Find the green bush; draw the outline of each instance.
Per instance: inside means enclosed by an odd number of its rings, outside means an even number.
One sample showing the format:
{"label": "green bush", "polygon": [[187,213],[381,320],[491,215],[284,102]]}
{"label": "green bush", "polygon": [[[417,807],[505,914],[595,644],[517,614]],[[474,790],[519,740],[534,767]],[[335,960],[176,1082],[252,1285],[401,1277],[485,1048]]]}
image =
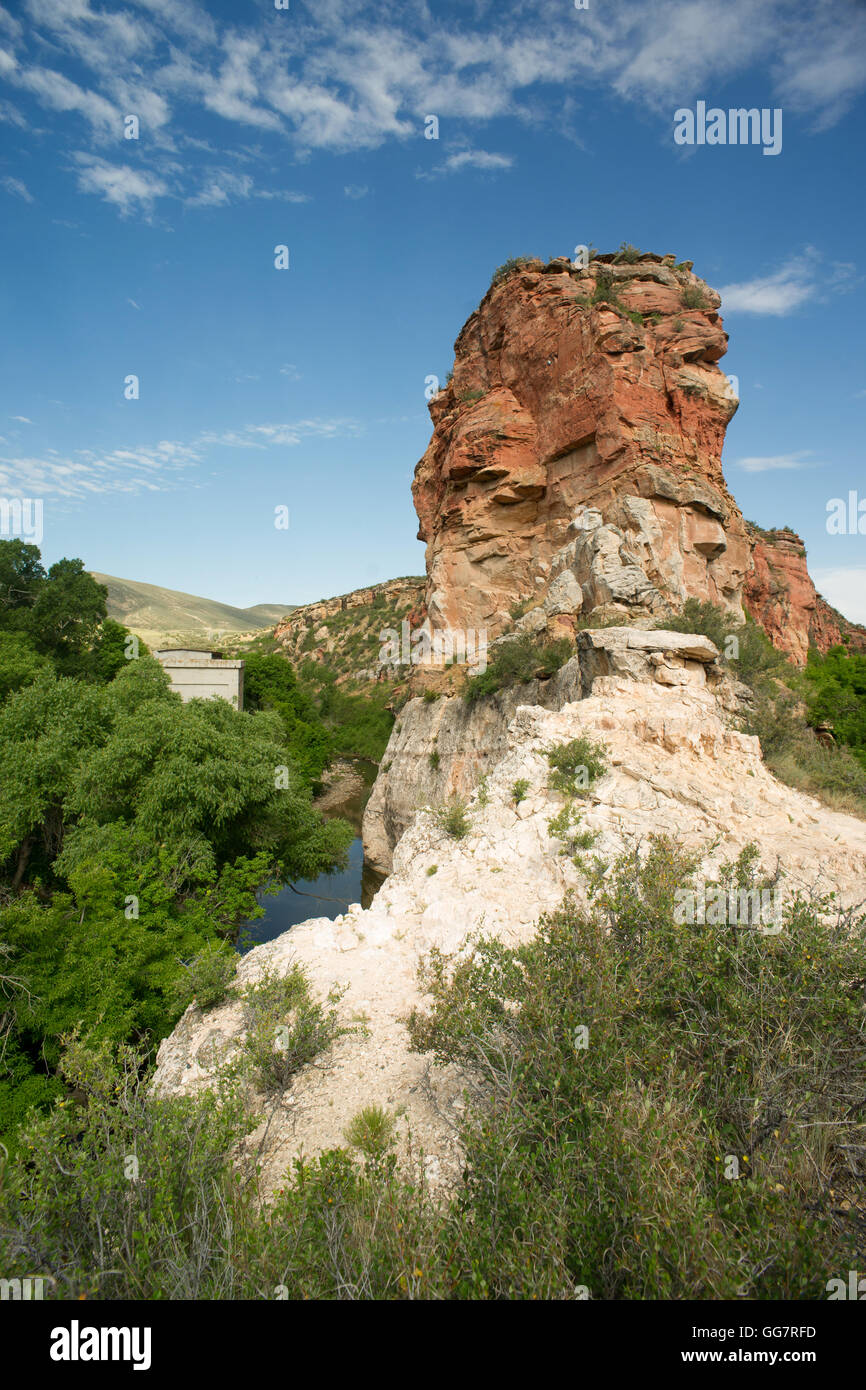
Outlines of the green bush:
{"label": "green bush", "polygon": [[[866,974],[863,922],[821,920],[831,905],[788,895],[782,934],[768,937],[748,928],[676,925],[677,892],[691,885],[695,863],[668,840],[653,839],[643,854],[629,852],[591,879],[588,908],[567,899],[562,909],[543,918],[537,938],[520,949],[481,939],[470,959],[430,955],[421,977],[432,1004],[409,1019],[413,1045],[471,1076],[474,1105],[464,1133],[465,1183],[448,1217],[456,1296],[513,1299],[590,1297],[609,1299],[823,1299],[829,1273],[864,1267],[861,1195],[845,1146],[862,1143],[862,1077],[866,1054],[862,981]],[[742,862],[746,883],[762,881]]]}
{"label": "green bush", "polygon": [[244,1052],[257,1084],[267,1094],[281,1093],[300,1069],[329,1047],[344,1030],[338,1023],[335,1007],[336,995],[329,996],[327,1009],[311,997],[306,975],[299,966],[293,966],[285,976],[266,972],[260,980],[247,988],[243,996],[245,1033]]}
{"label": "green bush", "polygon": [[515,805],[519,804],[525,798],[530,786],[528,779],[524,778],[518,778],[513,784],[511,790],[511,797]]}
{"label": "green bush", "polygon": [[344,1131],[344,1137],[351,1147],[359,1150],[372,1160],[380,1160],[393,1144],[396,1126],[396,1119],[378,1105],[368,1105],[357,1112]]}
{"label": "green bush", "polygon": [[692,310],[705,310],[708,306],[703,290],[698,285],[687,285],[682,289],[681,296],[681,302],[684,308]]}
{"label": "green bush", "polygon": [[459,840],[466,837],[471,829],[471,822],[467,814],[467,802],[459,796],[453,796],[449,802],[437,808],[436,818],[441,828],[453,839]]}
{"label": "green bush", "polygon": [[237,967],[238,955],[226,941],[209,942],[188,962],[184,962],[184,973],[173,982],[169,992],[169,1000],[172,1007],[181,1013],[193,1000],[202,1011],[222,1002],[226,997]]}
{"label": "green bush", "polygon": [[550,788],[570,796],[583,795],[606,770],[607,763],[604,748],[586,736],[580,736],[568,742],[556,746],[547,751],[546,756],[552,769],[548,782]]}
{"label": "green bush", "polygon": [[428,756],[428,761],[429,765],[432,770],[438,770],[440,763],[440,755],[438,751],[434,749]]}
{"label": "green bush", "polygon": [[500,689],[527,682],[539,676],[548,677],[561,667],[574,653],[573,644],[565,638],[550,642],[538,642],[528,633],[497,645],[485,671],[467,680],[462,693],[464,699],[471,703],[483,696],[495,693]]}
{"label": "green bush", "polygon": [[491,281],[491,288],[500,283],[507,278],[515,271],[523,268],[533,262],[537,258],[524,256],[520,256],[510,258],[496,269],[493,274]]}
{"label": "green bush", "polygon": [[578,864],[578,851],[590,849],[599,837],[599,832],[579,829],[583,816],[572,803],[568,802],[548,823],[548,831],[551,837],[560,840],[560,853],[569,856]]}

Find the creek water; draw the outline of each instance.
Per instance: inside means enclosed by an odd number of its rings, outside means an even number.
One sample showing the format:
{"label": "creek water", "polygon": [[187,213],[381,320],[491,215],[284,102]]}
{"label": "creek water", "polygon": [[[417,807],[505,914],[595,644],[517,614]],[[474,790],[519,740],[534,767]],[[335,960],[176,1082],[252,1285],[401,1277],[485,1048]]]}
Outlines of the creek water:
{"label": "creek water", "polygon": [[348,861],[345,869],[319,875],[315,880],[299,880],[283,885],[274,893],[259,892],[258,900],[266,915],[242,926],[238,950],[242,953],[272,939],[306,919],[322,917],[332,919],[345,912],[351,902],[359,902],[368,907],[384,878],[364,864],[361,828],[363,813],[377,770],[377,764],[363,760],[353,760],[352,767],[363,776],[363,786],[337,802],[331,802],[323,814],[328,818],[338,817],[349,821],[357,833],[348,850]]}

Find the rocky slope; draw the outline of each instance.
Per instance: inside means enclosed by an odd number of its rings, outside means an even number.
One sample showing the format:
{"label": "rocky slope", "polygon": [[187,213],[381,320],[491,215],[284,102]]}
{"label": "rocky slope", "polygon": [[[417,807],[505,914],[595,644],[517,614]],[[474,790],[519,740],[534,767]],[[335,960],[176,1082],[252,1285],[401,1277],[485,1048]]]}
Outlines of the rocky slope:
{"label": "rocky slope", "polygon": [[298,607],[278,624],[274,633],[275,640],[294,664],[309,659],[340,671],[338,679],[373,680],[379,673],[378,657],[382,645],[381,632],[391,627],[399,632],[401,622],[407,618],[414,625],[420,623],[425,582],[423,578],[408,577],[370,586],[339,596]]}
{"label": "rocky slope", "polygon": [[738,402],[718,363],[727,349],[717,293],[675,257],[633,253],[626,259],[602,255],[580,270],[564,258],[518,263],[494,282],[456,340],[453,377],[429,403],[434,435],[416,470],[413,492],[427,554],[426,607],[431,628],[487,629],[490,639],[510,628],[514,611],[521,611],[516,626],[557,635],[573,631],[580,618],[613,612],[638,621],[679,609],[687,598],[712,601],[742,621],[744,604],[779,647],[802,664],[811,640],[825,651],[844,631],[810,582],[798,539],[750,529],[725,484],[720,460],[726,427]]}
{"label": "rocky slope", "polygon": [[[512,943],[528,939],[541,912],[556,906],[569,886],[582,893],[580,873],[550,836],[548,823],[564,801],[548,788],[546,749],[585,733],[605,745],[610,769],[587,798],[583,826],[599,835],[593,851],[609,858],[653,833],[669,833],[684,847],[701,850],[706,876],[750,841],[758,841],[766,868],[782,864],[784,889],[833,884],[845,905],[866,896],[866,823],[828,809],[779,783],[765,770],[756,739],[730,730],[709,674],[713,661],[702,637],[688,650],[608,645],[606,633],[600,647],[586,648],[579,680],[585,696],[553,712],[538,705],[518,705],[508,723],[488,775],[486,805],[476,791],[470,803],[471,832],[462,840],[449,839],[433,815],[421,809],[393,852],[393,872],[367,911],[354,904],[343,917],[309,921],[243,957],[238,984],[252,983],[266,968],[284,974],[296,961],[306,968],[320,997],[337,985],[343,992],[338,1008],[342,1021],[364,1030],[339,1038],[329,1055],[303,1070],[280,1100],[267,1102],[251,1090],[250,1099],[265,1115],[249,1142],[258,1149],[266,1186],[277,1187],[293,1157],[344,1143],[344,1128],[362,1106],[377,1103],[398,1116],[403,1154],[421,1149],[433,1185],[451,1183],[460,1168],[454,1126],[463,1105],[459,1075],[430,1069],[429,1058],[410,1052],[403,1018],[419,998],[416,966],[433,945],[454,952],[482,932]],[[155,1084],[162,1093],[181,1094],[214,1085],[221,1068],[239,1056],[245,1039],[241,1005],[231,1001],[202,1014],[193,1004],[160,1049]],[[528,782],[527,798],[515,806],[510,790],[518,777]],[[602,671],[631,664],[633,677]]]}

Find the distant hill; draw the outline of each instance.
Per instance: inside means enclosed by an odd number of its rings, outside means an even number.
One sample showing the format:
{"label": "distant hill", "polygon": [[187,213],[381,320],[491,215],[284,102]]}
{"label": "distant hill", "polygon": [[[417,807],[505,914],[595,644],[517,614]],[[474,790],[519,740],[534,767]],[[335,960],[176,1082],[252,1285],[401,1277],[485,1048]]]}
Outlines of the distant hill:
{"label": "distant hill", "polygon": [[223,636],[255,633],[275,626],[279,620],[294,611],[296,605],[263,603],[246,608],[239,608],[213,600],[154,585],[91,571],[94,579],[108,589],[108,614],[142,638],[149,645],[180,645],[191,642],[203,644],[218,643]]}

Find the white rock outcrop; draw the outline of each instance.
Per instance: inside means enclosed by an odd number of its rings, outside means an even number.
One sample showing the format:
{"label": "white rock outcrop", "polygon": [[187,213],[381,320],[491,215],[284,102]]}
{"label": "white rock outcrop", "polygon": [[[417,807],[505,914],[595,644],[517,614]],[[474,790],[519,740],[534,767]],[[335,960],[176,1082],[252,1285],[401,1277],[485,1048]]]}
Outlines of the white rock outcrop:
{"label": "white rock outcrop", "polygon": [[[421,809],[394,849],[392,873],[367,911],[354,904],[342,918],[309,920],[242,958],[238,982],[252,982],[265,968],[283,972],[295,961],[303,965],[320,997],[337,984],[345,990],[338,1009],[344,1022],[365,1020],[365,1032],[339,1038],[328,1057],[305,1069],[255,1133],[266,1183],[277,1187],[293,1157],[344,1143],[343,1130],[361,1106],[375,1103],[400,1116],[401,1143],[422,1148],[432,1184],[449,1182],[460,1168],[454,1129],[462,1107],[460,1077],[430,1070],[428,1058],[410,1052],[403,1018],[419,999],[416,976],[419,961],[433,946],[456,952],[480,932],[514,943],[529,939],[540,914],[559,905],[565,888],[581,889],[581,876],[548,833],[548,823],[564,801],[548,788],[547,749],[585,733],[606,746],[609,769],[586,799],[583,825],[599,835],[594,851],[608,858],[654,833],[669,833],[685,848],[703,848],[707,873],[752,840],[758,843],[766,868],[781,863],[788,886],[831,885],[845,904],[866,898],[866,822],[828,809],[778,782],[763,765],[757,739],[732,731],[704,676],[704,652],[682,646],[662,664],[690,675],[685,685],[599,674],[590,695],[553,710],[523,704],[512,713],[488,779],[488,804],[470,799],[471,832],[462,840],[450,839],[430,812]],[[164,1093],[184,1093],[212,1084],[220,1067],[238,1051],[243,1031],[241,1005],[231,1002],[202,1013],[193,1005],[159,1049],[155,1086]],[[593,659],[608,660],[616,643],[601,631]],[[515,807],[510,790],[519,777],[529,782],[528,796]],[[631,634],[638,645],[623,650],[638,657],[645,634]]]}

